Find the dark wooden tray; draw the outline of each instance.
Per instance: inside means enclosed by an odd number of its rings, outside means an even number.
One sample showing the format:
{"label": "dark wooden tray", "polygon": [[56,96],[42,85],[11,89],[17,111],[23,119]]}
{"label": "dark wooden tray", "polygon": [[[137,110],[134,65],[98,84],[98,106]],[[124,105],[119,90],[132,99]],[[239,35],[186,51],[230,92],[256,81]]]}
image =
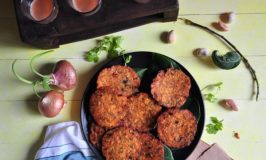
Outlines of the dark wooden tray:
{"label": "dark wooden tray", "polygon": [[46,49],[59,47],[59,45],[77,41],[92,38],[126,29],[148,23],[159,21],[163,22],[176,21],[179,9],[178,0],[153,0],[147,4],[141,4],[137,3],[132,0],[102,0],[102,5],[98,12],[90,16],[84,16],[76,12],[67,4],[66,0],[58,0],[59,10],[57,18],[52,22],[48,24],[38,24],[26,18],[22,13],[20,4],[20,0],[14,0],[14,4],[16,12],[17,21],[21,39],[24,42],[32,45],[36,47]]}

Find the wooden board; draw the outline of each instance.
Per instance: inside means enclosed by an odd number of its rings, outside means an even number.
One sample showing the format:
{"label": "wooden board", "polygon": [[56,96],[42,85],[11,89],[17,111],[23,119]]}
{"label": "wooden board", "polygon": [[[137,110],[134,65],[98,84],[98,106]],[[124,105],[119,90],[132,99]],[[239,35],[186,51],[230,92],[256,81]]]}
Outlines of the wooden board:
{"label": "wooden board", "polygon": [[98,12],[90,16],[85,16],[76,12],[70,7],[66,1],[58,1],[59,8],[59,12],[56,19],[52,22],[48,24],[39,24],[32,21],[22,14],[20,0],[14,0],[17,18],[20,34],[22,41],[41,48],[56,48],[60,46],[58,45],[95,37],[133,27],[152,22],[159,21],[167,22],[172,21],[176,21],[178,13],[178,0],[153,0],[146,4],[141,4],[137,3],[132,0],[103,0],[100,8]]}

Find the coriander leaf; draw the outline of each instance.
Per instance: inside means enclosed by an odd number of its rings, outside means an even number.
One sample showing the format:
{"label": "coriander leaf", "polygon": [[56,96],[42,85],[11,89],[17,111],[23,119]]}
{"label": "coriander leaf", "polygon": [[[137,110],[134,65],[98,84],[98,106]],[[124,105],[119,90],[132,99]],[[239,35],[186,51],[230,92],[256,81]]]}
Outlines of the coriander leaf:
{"label": "coriander leaf", "polygon": [[210,124],[208,124],[207,127],[206,131],[208,132],[206,133],[212,134],[216,134],[218,132],[215,127],[214,125]]}
{"label": "coriander leaf", "polygon": [[218,121],[217,117],[210,117],[211,121],[214,123],[219,123],[219,119]]}
{"label": "coriander leaf", "polygon": [[103,40],[98,41],[97,46],[92,49],[85,54],[85,59],[90,62],[95,62],[95,63],[99,61],[99,55],[103,52],[107,52],[107,57],[109,58],[113,58],[118,56],[121,55],[124,50],[121,48],[121,44],[123,39],[121,36],[107,36],[102,39]]}
{"label": "coriander leaf", "polygon": [[[211,84],[206,86],[201,90],[203,93],[204,99],[212,103],[216,102],[218,100],[215,96],[221,88],[223,83],[221,82],[219,82],[215,84]],[[204,93],[205,90],[211,91],[208,93]]]}
{"label": "coriander leaf", "polygon": [[99,58],[98,56],[99,52],[99,49],[95,48],[91,50],[92,51],[87,52],[86,56],[86,60],[90,62],[96,62],[94,63],[98,62]]}
{"label": "coriander leaf", "polygon": [[117,37],[113,37],[113,45],[117,47],[120,47],[121,42],[122,44],[123,38],[120,36],[115,36]]}
{"label": "coriander leaf", "polygon": [[214,94],[210,93],[206,94],[204,94],[204,99],[206,99],[208,101],[213,103],[217,101],[218,100],[215,96]]}
{"label": "coriander leaf", "polygon": [[220,82],[215,85],[216,86],[218,87],[218,89],[222,89],[221,88],[223,84],[224,83]]}
{"label": "coriander leaf", "polygon": [[119,56],[120,51],[119,53],[119,51],[115,49],[110,49],[112,50],[108,50],[108,55],[106,56],[110,59],[114,58],[115,57]]}
{"label": "coriander leaf", "polygon": [[210,84],[204,87],[202,90],[209,89],[207,90],[212,90],[219,89],[220,90],[223,84],[222,82],[217,82],[219,83],[211,84]]}
{"label": "coriander leaf", "polygon": [[216,134],[218,131],[223,129],[223,123],[222,125],[223,120],[219,120],[215,117],[210,117],[211,121],[212,122],[206,125],[206,130],[208,134]]}

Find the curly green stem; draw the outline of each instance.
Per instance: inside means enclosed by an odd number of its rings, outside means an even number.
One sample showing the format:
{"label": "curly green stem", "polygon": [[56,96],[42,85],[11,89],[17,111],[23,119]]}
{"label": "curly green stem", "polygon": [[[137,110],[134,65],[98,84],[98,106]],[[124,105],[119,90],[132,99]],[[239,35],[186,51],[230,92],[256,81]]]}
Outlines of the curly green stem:
{"label": "curly green stem", "polygon": [[33,85],[34,83],[35,82],[26,79],[17,74],[17,72],[15,70],[15,64],[17,60],[14,60],[12,64],[12,71],[15,77],[22,82],[24,82],[24,83]]}
{"label": "curly green stem", "polygon": [[38,72],[33,66],[33,62],[38,58],[44,55],[53,51],[54,50],[51,50],[44,52],[36,55],[32,57],[31,61],[30,62],[30,67],[32,72],[43,78],[48,76],[46,75],[44,75]]}
{"label": "curly green stem", "polygon": [[37,81],[35,84],[34,82],[33,89],[33,90],[35,94],[38,98],[42,98],[41,97],[38,93],[36,89],[37,86],[39,85]]}

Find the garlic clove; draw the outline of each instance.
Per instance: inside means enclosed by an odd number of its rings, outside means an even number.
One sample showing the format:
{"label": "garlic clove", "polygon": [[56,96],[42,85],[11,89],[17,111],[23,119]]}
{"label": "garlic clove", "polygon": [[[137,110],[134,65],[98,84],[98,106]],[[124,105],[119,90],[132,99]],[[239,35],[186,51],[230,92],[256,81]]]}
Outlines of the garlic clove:
{"label": "garlic clove", "polygon": [[204,56],[208,56],[209,54],[209,52],[207,48],[198,48],[194,50],[193,53],[195,56],[204,57]]}
{"label": "garlic clove", "polygon": [[176,42],[176,34],[174,30],[172,30],[168,32],[167,37],[167,43],[172,43]]}

